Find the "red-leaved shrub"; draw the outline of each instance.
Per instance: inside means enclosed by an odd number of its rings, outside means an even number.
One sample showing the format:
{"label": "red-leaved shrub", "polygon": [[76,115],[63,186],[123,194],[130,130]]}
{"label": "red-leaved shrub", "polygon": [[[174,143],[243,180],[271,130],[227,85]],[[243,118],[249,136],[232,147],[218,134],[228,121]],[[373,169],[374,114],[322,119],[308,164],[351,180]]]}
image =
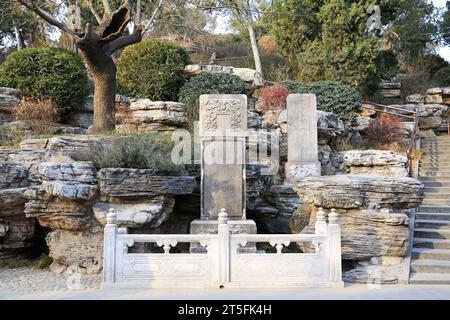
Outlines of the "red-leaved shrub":
{"label": "red-leaved shrub", "polygon": [[386,114],[382,114],[373,121],[371,122],[369,126],[365,131],[367,142],[368,147],[372,147],[375,148],[391,144],[399,143],[402,137],[401,128],[401,121],[400,117],[394,115]]}
{"label": "red-leaved shrub", "polygon": [[274,111],[281,110],[286,107],[286,101],[289,94],[289,90],[282,86],[269,86],[271,87],[266,87],[261,90],[260,95],[260,99],[259,103],[261,111]]}

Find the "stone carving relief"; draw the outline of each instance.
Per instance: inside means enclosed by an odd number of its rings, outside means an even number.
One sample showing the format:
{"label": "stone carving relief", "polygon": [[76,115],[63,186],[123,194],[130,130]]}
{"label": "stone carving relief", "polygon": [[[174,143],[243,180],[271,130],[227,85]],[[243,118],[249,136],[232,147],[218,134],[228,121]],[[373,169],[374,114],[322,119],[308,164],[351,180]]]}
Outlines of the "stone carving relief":
{"label": "stone carving relief", "polygon": [[218,123],[217,119],[219,115],[225,115],[230,117],[230,123],[229,125],[231,129],[240,129],[242,122],[242,104],[240,100],[232,99],[211,99],[206,101],[206,107],[207,115],[205,119],[205,128],[208,130],[214,130],[218,129]]}

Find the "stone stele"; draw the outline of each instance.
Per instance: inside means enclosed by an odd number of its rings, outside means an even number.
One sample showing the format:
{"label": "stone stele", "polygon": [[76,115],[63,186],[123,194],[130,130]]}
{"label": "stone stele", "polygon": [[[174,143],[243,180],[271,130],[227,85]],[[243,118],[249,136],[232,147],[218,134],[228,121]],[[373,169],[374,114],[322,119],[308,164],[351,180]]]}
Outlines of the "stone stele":
{"label": "stone stele", "polygon": [[288,133],[288,161],[286,165],[286,177],[288,182],[296,181],[309,176],[320,176],[321,170],[320,163],[318,157],[318,141],[317,118],[317,107],[316,96],[313,94],[292,94],[288,96],[287,103]]}

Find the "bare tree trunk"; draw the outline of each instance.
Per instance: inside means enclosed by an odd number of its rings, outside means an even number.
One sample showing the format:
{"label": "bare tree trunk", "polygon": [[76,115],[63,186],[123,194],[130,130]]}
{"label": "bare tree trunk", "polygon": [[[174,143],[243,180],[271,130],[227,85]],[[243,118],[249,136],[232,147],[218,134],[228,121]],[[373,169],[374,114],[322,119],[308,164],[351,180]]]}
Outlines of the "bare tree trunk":
{"label": "bare tree trunk", "polygon": [[247,27],[249,32],[251,45],[254,59],[255,67],[256,71],[263,75],[263,71],[259,47],[255,31],[251,22],[247,22]]}
{"label": "bare tree trunk", "polygon": [[108,130],[113,130],[115,127],[115,116],[114,109],[116,85],[116,67],[111,57],[103,51],[100,43],[80,47],[80,51],[88,65],[90,71],[93,77],[94,83],[94,116],[92,132],[96,133]]}
{"label": "bare tree trunk", "polygon": [[20,30],[16,25],[14,25],[14,29],[16,40],[17,46],[17,50],[20,50],[24,48],[25,47],[21,31]]}

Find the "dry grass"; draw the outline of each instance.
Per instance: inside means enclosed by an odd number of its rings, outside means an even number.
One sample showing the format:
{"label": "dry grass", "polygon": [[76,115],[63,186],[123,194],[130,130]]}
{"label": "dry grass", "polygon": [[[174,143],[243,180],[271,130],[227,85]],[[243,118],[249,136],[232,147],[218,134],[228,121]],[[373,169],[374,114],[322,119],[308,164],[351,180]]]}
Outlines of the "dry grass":
{"label": "dry grass", "polygon": [[29,125],[35,134],[43,134],[48,133],[50,128],[51,124],[59,119],[59,112],[57,106],[50,100],[41,101],[37,100],[23,100],[19,105],[14,111],[13,115],[19,120],[23,121]]}

